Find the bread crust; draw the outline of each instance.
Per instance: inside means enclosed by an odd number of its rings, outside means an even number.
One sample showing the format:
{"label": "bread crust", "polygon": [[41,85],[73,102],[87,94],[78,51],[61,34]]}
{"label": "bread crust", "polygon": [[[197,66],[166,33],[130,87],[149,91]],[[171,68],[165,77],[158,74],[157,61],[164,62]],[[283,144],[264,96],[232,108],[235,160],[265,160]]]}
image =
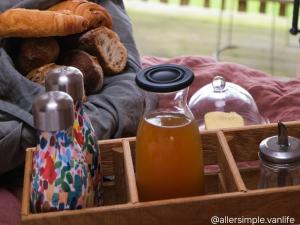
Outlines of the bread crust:
{"label": "bread crust", "polygon": [[120,40],[118,35],[113,31],[105,27],[99,27],[99,28],[89,31],[82,35],[79,41],[79,48],[89,53],[94,56],[96,56],[104,72],[104,75],[112,75],[117,74],[123,71],[127,63],[128,55],[127,50]]}
{"label": "bread crust", "polygon": [[81,50],[75,49],[77,50],[71,50],[62,55],[60,61],[59,59],[60,64],[68,66],[72,66],[78,69],[82,72],[84,79],[84,86],[86,95],[89,95],[97,93],[102,89],[103,83],[103,71],[96,58],[85,52]]}
{"label": "bread crust", "polygon": [[26,74],[31,71],[46,64],[53,63],[57,60],[58,57],[60,52],[60,48],[57,42],[54,38],[50,37],[44,37],[42,38],[28,38],[22,39],[22,40],[17,58],[17,66],[20,72],[24,74]]}
{"label": "bread crust", "polygon": [[87,30],[88,25],[88,21],[83,17],[76,15],[71,14],[71,12],[67,11],[43,11],[39,10],[29,9],[15,8],[17,9],[10,9],[1,14],[0,15],[0,37],[37,37],[60,36],[64,36],[82,32]]}
{"label": "bread crust", "polygon": [[61,67],[60,65],[57,65],[53,63],[50,63],[35,69],[31,71],[26,75],[27,79],[28,79],[43,86],[45,86],[45,78],[48,73],[53,69]]}
{"label": "bread crust", "polygon": [[67,1],[64,1],[53,6],[48,9],[52,11],[67,10],[71,11],[74,15],[76,15],[84,17],[88,22],[88,28],[91,29],[103,26],[107,27],[111,29],[112,27],[112,19],[110,15],[105,8],[98,4],[91,2],[90,2],[83,0],[71,0]]}

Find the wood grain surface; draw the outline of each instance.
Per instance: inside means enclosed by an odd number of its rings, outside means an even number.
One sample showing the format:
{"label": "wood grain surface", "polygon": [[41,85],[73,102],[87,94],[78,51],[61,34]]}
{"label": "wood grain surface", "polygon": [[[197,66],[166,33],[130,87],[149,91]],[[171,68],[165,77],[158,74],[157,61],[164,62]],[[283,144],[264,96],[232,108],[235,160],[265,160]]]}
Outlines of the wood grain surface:
{"label": "wood grain surface", "polygon": [[[263,189],[256,189],[259,176],[259,162],[257,158],[258,146],[261,140],[272,135],[276,135],[277,125],[271,124],[263,126],[252,126],[234,129],[226,129],[201,133],[204,151],[205,177],[205,195],[192,197],[149,202],[139,202],[134,170],[135,146],[135,138],[127,138],[99,141],[103,172],[104,176],[111,176],[113,179],[104,183],[104,206],[79,210],[34,214],[30,213],[29,205],[30,181],[33,149],[27,149],[22,209],[22,224],[65,225],[63,224],[90,225],[146,225],[150,224],[163,225],[167,224],[178,225],[211,224],[210,220],[212,216],[245,217],[262,217],[266,218],[288,216],[295,218],[296,223],[300,223],[300,185],[277,188]],[[300,137],[300,122],[287,123],[290,136]]]}

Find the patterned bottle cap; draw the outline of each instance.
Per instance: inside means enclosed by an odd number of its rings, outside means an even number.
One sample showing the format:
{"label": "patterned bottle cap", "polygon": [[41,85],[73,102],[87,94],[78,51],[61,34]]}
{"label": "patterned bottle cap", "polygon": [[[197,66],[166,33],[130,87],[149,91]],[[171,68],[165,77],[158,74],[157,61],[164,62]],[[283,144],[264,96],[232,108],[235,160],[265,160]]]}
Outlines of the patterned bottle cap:
{"label": "patterned bottle cap", "polygon": [[45,83],[46,91],[62,91],[67,93],[73,98],[74,102],[83,100],[84,94],[84,88],[83,75],[81,71],[74,67],[66,66],[61,66],[59,67],[54,69],[48,72],[45,79]]}
{"label": "patterned bottle cap", "polygon": [[34,122],[34,126],[38,129],[42,131],[50,131],[48,132],[63,130],[68,128],[72,126],[74,121],[74,110],[73,101],[71,97],[67,94],[63,92],[57,91],[51,91],[41,95],[34,100],[32,108],[33,118]]}

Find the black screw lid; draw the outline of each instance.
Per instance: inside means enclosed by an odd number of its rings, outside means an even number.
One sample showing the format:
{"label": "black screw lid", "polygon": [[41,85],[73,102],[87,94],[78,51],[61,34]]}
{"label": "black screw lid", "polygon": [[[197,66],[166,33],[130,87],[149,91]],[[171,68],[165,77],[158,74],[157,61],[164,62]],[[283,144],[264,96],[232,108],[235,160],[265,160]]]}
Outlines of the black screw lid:
{"label": "black screw lid", "polygon": [[192,71],[188,68],[180,65],[170,64],[161,64],[144,69],[140,71],[137,75],[135,80],[137,85],[141,88],[148,91],[155,92],[164,92],[162,93],[177,91],[187,87],[192,83],[194,79],[194,75]]}

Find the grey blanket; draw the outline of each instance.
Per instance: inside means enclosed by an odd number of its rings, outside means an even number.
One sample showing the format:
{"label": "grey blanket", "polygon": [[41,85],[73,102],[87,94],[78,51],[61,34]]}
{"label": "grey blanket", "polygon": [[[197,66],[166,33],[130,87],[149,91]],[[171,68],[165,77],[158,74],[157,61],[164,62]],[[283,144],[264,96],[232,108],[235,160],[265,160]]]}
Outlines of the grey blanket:
{"label": "grey blanket", "polygon": [[[113,18],[113,28],[119,35],[121,40],[128,49],[129,57],[127,67],[123,74],[111,77],[105,79],[103,88],[100,93],[94,95],[88,96],[88,101],[83,105],[91,120],[99,139],[115,138],[123,136],[130,136],[135,134],[139,120],[143,112],[145,104],[145,95],[136,86],[134,80],[136,72],[140,69],[140,59],[132,34],[132,29],[130,21],[126,14],[122,0],[99,0],[98,3],[107,8]],[[0,181],[8,183],[7,178],[16,177],[16,171],[23,167],[25,148],[35,145],[36,134],[31,113],[32,102],[34,98],[45,91],[43,87],[28,80],[18,72],[15,68],[12,60],[5,50],[3,43],[0,49],[0,175]],[[19,7],[44,9],[60,1],[58,0],[0,0],[0,13],[9,8]]]}

